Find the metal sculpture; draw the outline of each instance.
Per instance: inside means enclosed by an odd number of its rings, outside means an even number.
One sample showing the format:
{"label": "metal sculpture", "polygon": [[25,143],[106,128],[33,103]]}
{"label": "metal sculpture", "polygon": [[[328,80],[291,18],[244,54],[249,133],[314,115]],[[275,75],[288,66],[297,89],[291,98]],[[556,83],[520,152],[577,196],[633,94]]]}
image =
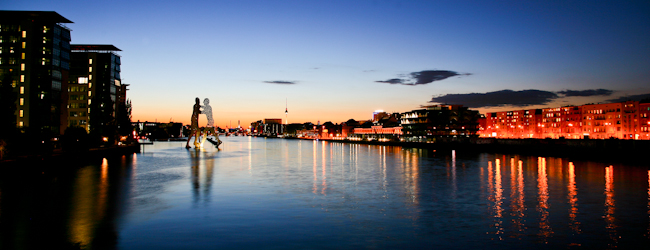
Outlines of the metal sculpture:
{"label": "metal sculpture", "polygon": [[[212,109],[209,103],[209,99],[205,97],[203,104],[203,109],[201,113],[205,114],[206,115],[207,123],[206,127],[203,130],[203,135],[200,145],[203,145],[206,140],[207,140],[218,148],[218,146],[223,142],[219,139],[218,134],[215,130],[214,125],[214,121],[213,116]],[[213,140],[208,138],[209,133],[211,133],[216,138]]]}

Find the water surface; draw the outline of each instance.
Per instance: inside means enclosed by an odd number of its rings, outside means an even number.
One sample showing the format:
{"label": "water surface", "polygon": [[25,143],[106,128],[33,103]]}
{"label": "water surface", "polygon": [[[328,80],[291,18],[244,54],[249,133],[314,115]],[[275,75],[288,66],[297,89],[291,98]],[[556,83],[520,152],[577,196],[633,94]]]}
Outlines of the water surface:
{"label": "water surface", "polygon": [[649,245],[650,219],[650,174],[648,167],[518,155],[464,153],[459,151],[437,152],[422,149],[300,140],[270,139],[247,137],[226,137],[220,151],[211,146],[200,150],[182,148],[185,142],[159,142],[146,146],[145,153],[80,164],[71,162],[71,170],[21,178],[3,176],[0,185],[0,220],[2,231],[0,246],[4,249],[36,248],[46,245],[94,249],[347,249],[443,248],[447,249],[490,248],[494,249],[547,248],[551,247],[597,249]]}

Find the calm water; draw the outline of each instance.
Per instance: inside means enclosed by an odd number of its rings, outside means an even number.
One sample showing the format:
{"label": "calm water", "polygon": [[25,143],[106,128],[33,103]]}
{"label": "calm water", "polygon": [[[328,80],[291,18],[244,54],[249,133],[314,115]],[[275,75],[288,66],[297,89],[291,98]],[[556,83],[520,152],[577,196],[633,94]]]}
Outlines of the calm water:
{"label": "calm water", "polygon": [[54,247],[106,249],[355,249],[439,248],[450,249],[576,248],[595,249],[650,245],[650,173],[647,166],[636,166],[501,154],[465,154],[459,151],[437,152],[419,149],[309,141],[239,137],[226,137],[220,151],[211,147],[201,150],[183,148],[185,142],[157,142],[146,147],[145,153],[102,160],[85,165],[73,163],[70,171],[27,176],[2,176],[0,184],[0,249],[15,249]]}

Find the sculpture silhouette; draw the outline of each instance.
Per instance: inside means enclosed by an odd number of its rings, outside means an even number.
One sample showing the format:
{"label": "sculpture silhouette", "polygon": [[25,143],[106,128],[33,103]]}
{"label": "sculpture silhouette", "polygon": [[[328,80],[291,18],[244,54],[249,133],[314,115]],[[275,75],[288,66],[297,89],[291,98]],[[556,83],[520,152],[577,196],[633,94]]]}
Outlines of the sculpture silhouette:
{"label": "sculpture silhouette", "polygon": [[195,148],[199,148],[201,146],[198,142],[199,137],[200,135],[200,131],[198,125],[199,115],[201,112],[200,100],[197,96],[195,99],[195,103],[193,107],[193,112],[191,117],[190,134],[188,137],[187,143],[186,144],[186,148],[190,148],[189,143],[192,137],[194,136],[194,144]]}

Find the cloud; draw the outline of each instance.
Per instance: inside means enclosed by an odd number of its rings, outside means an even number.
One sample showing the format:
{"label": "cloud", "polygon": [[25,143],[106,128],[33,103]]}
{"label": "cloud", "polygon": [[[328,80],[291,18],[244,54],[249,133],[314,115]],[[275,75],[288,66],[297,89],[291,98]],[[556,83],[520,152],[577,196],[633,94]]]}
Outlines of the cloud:
{"label": "cloud", "polygon": [[286,85],[290,85],[295,84],[298,82],[296,81],[264,81],[264,83],[279,84]]}
{"label": "cloud", "polygon": [[414,86],[415,85],[420,85],[427,84],[432,82],[446,79],[450,77],[466,75],[472,75],[468,73],[461,74],[457,72],[453,71],[441,70],[424,70],[426,71],[413,72],[407,75],[402,76],[402,78],[395,78],[383,81],[377,81],[375,82],[384,83],[397,84]]}
{"label": "cloud", "polygon": [[582,90],[580,91],[576,90],[572,90],[558,91],[557,93],[563,95],[567,97],[571,97],[576,96],[580,97],[599,96],[609,96],[615,91],[604,89],[592,89],[588,90]]}
{"label": "cloud", "polygon": [[509,106],[514,106],[519,107],[535,105],[541,105],[549,103],[559,97],[556,93],[547,91],[533,89],[517,91],[507,89],[498,91],[483,93],[455,94],[448,94],[432,98],[431,103],[461,104],[467,107],[474,108],[490,107]]}
{"label": "cloud", "polygon": [[632,100],[635,101],[640,101],[646,99],[650,99],[650,93],[645,94],[633,95],[627,96],[623,96],[618,98],[607,100],[607,102],[623,102]]}
{"label": "cloud", "polygon": [[[404,84],[402,79],[401,79],[393,78],[395,79],[391,79],[384,81],[375,81],[378,82],[384,83],[397,84]],[[407,83],[406,85],[408,85]]]}

